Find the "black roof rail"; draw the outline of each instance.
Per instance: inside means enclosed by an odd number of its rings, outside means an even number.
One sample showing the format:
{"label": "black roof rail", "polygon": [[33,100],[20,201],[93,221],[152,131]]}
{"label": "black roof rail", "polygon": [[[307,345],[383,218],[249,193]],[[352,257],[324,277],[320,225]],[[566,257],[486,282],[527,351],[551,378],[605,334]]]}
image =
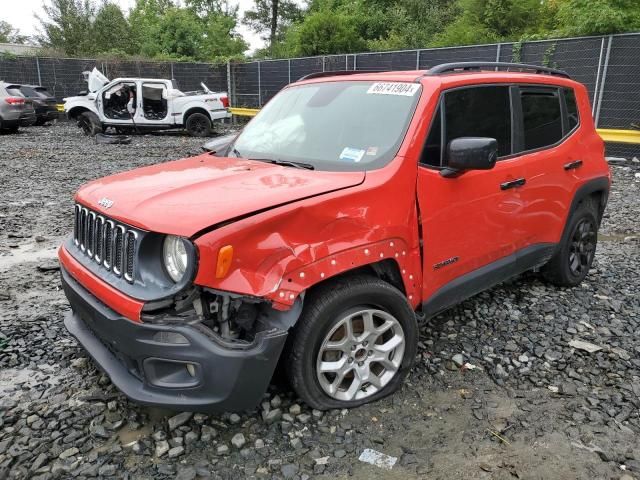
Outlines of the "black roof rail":
{"label": "black roof rail", "polygon": [[337,71],[331,71],[315,72],[301,77],[296,81],[300,81],[331,76],[339,76],[357,74],[376,73],[380,73],[386,70],[339,70]]}
{"label": "black roof rail", "polygon": [[449,73],[462,72],[467,72],[475,70],[490,69],[516,69],[519,71],[532,71],[537,74],[545,74],[558,76],[566,78],[571,78],[566,72],[551,68],[541,66],[517,63],[501,62],[459,62],[455,63],[446,63],[435,66],[426,71],[425,75],[429,76]]}

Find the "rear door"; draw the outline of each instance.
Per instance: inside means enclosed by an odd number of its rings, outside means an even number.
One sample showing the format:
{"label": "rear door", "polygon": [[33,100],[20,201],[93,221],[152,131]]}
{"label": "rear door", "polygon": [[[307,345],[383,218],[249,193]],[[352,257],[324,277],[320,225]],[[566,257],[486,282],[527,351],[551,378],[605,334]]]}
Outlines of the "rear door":
{"label": "rear door", "polygon": [[[518,218],[522,209],[521,189],[518,184],[524,173],[518,158],[513,158],[513,118],[511,106],[511,87],[502,85],[481,85],[445,91],[441,96],[439,107],[434,115],[418,171],[418,186],[417,191],[423,242],[423,297],[429,306],[424,306],[429,314],[442,309],[480,291],[512,274],[515,267],[515,250],[522,234]],[[491,137],[498,141],[499,159],[492,170],[466,172],[455,178],[444,178],[439,172],[447,166],[446,145],[452,140],[460,137]]]}
{"label": "rear door", "polygon": [[[586,146],[581,144],[580,135],[574,135],[579,126],[579,116],[573,89],[553,86],[519,86],[516,104],[516,127],[521,131],[516,146],[525,172],[526,184],[522,189],[523,208],[520,220],[524,232],[519,249],[537,250],[543,252],[545,245],[549,245],[548,254],[553,253],[553,247],[560,239],[575,186],[580,180],[582,164]],[[544,256],[538,260],[544,261]]]}
{"label": "rear door", "polygon": [[136,118],[141,124],[154,125],[167,125],[173,122],[173,117],[171,109],[173,103],[168,100],[168,91],[166,83],[158,81],[146,81],[141,82],[139,111]]}

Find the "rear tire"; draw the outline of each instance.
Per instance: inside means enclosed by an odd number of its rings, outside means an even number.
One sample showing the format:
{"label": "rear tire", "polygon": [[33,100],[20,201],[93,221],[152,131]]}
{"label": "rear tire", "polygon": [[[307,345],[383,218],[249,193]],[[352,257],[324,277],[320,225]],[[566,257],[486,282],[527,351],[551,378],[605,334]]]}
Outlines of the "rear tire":
{"label": "rear tire", "polygon": [[[403,294],[396,288],[378,278],[367,276],[350,276],[322,285],[307,295],[303,312],[288,340],[285,362],[286,373],[291,386],[306,403],[319,410],[356,407],[385,397],[398,389],[412,367],[417,348],[418,332],[415,314]],[[342,365],[334,370],[327,367]]]}
{"label": "rear tire", "polygon": [[187,119],[185,127],[187,132],[192,136],[197,137],[205,137],[209,135],[212,127],[211,120],[207,115],[200,113],[195,112],[189,115]]}
{"label": "rear tire", "polygon": [[90,136],[94,136],[98,133],[102,133],[102,127],[98,117],[94,112],[87,111],[80,114],[77,118],[77,122],[78,126],[82,129],[85,135]]}
{"label": "rear tire", "polygon": [[542,270],[543,277],[549,282],[562,287],[574,287],[582,282],[590,270],[595,254],[597,244],[598,220],[598,209],[596,203],[590,199],[585,199],[571,215],[567,224],[560,244],[555,254]]}

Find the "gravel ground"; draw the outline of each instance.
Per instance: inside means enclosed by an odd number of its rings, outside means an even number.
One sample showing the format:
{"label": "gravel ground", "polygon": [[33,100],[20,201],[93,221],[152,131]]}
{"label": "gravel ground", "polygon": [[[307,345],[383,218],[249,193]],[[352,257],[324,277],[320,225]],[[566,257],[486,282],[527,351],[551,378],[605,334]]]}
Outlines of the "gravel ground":
{"label": "gravel ground", "polygon": [[[313,412],[277,380],[256,412],[210,416],[141,407],[126,400],[96,368],[61,325],[68,307],[60,288],[54,252],[72,225],[72,194],[82,182],[114,172],[197,153],[202,141],[179,135],[136,136],[129,146],[98,146],[71,125],[62,123],[50,128],[30,128],[17,135],[0,135],[0,443],[0,478],[42,479],[69,478],[193,479],[198,478],[423,478],[640,479],[640,295],[638,290],[640,265],[640,163],[630,161],[612,167],[615,180],[594,266],[583,286],[563,290],[544,284],[532,273],[483,293],[421,326],[420,357],[403,390],[376,404],[348,411]],[[398,459],[390,470],[360,462],[358,458],[366,447]],[[597,351],[588,352],[577,341],[589,342]]]}

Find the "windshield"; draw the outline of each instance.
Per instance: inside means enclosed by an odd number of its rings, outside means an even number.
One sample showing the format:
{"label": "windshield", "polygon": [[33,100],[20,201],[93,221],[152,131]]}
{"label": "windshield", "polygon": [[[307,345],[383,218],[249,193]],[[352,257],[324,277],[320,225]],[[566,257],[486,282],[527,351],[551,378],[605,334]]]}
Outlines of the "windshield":
{"label": "windshield", "polygon": [[419,96],[420,85],[412,83],[368,82],[346,81],[310,84],[287,88],[274,97],[244,129],[230,149],[230,154],[247,158],[288,162],[303,162],[311,165],[318,170],[341,171],[360,171],[378,168],[388,163],[396,154],[413,113]]}

